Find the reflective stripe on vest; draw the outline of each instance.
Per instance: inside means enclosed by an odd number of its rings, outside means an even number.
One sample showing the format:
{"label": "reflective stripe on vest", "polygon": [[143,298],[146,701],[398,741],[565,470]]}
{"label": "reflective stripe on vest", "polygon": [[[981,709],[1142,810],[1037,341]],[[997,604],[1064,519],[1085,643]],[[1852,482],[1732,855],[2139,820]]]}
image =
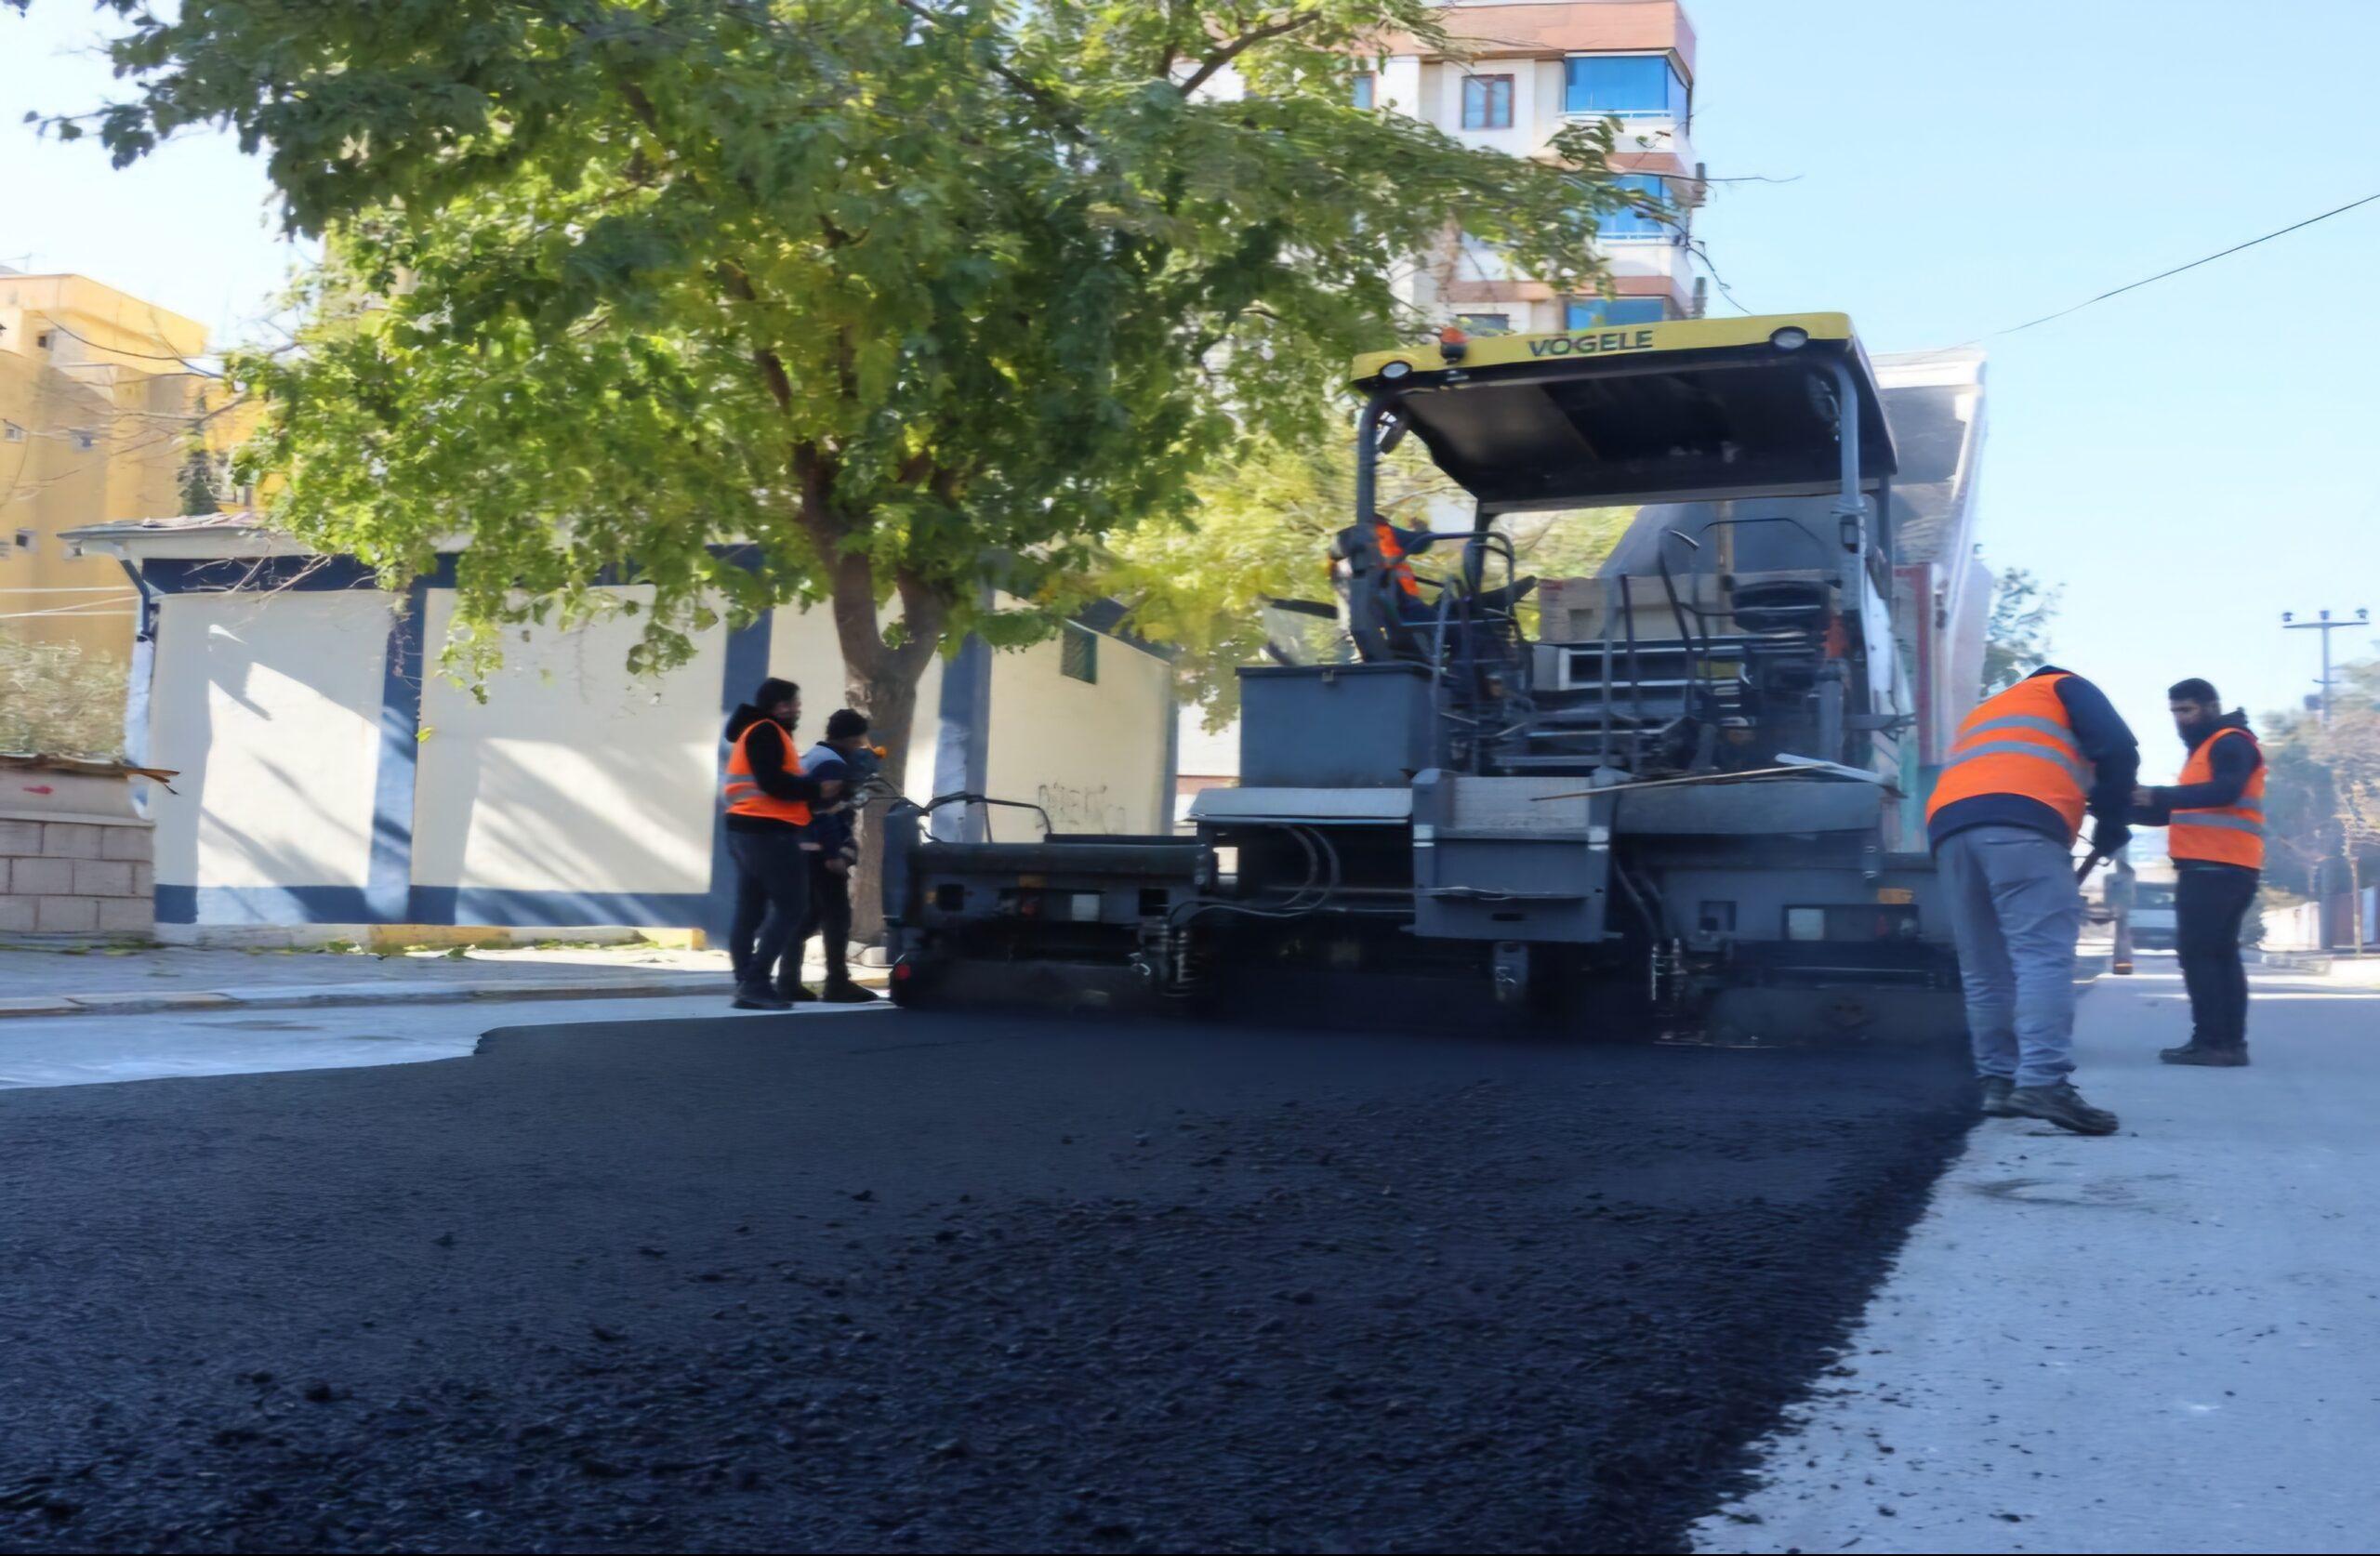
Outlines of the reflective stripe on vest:
{"label": "reflective stripe on vest", "polygon": [[1388,574],[1401,590],[1408,595],[1419,597],[1421,591],[1410,564],[1404,560],[1406,553],[1395,536],[1394,527],[1384,521],[1375,523],[1375,538]]}
{"label": "reflective stripe on vest", "polygon": [[771,719],[761,719],[747,726],[733,743],[722,776],[721,792],[727,813],[774,820],[798,825],[808,824],[812,818],[811,807],[804,801],[780,799],[766,794],[754,778],[747,745],[751,734],[765,724],[777,729],[786,745],[786,771],[798,776],[802,771],[799,753],[795,750],[790,734]]}
{"label": "reflective stripe on vest", "polygon": [[2062,818],[2070,840],[2079,831],[2096,773],[2081,751],[2056,686],[2065,675],[2032,676],[1984,701],[1964,719],[1926,808],[1929,822],[1945,808],[1964,800],[1991,795],[2009,795],[2032,799],[2048,806]]}
{"label": "reflective stripe on vest", "polygon": [[[2223,864],[2261,870],[2265,853],[2263,797],[2267,769],[2260,760],[2234,804],[2225,808],[2174,810],[2169,820],[2169,855],[2175,860]],[[2183,786],[2213,781],[2212,753],[2216,741],[2236,733],[2254,744],[2254,737],[2247,731],[2227,727],[2199,745],[2188,757],[2179,779]]]}

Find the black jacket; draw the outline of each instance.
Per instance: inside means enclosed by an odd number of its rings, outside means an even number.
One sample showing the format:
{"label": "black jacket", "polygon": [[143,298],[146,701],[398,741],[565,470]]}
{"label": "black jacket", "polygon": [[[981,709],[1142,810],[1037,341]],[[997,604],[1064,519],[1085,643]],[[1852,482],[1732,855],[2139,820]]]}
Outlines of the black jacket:
{"label": "black jacket", "polygon": [[[755,732],[746,747],[755,783],[767,797],[820,804],[819,777],[788,771],[788,757],[792,750],[790,732],[752,705],[740,705],[728,720],[722,737],[731,745],[756,723],[768,726]],[[799,824],[774,818],[729,813],[725,818],[726,828],[736,831],[800,831]]]}

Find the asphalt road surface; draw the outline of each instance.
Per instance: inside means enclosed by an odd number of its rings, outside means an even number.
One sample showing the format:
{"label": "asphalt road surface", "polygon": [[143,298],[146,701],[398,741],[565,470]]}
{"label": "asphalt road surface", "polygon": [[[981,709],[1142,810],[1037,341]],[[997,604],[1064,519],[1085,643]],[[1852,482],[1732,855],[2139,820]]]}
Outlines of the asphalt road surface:
{"label": "asphalt road surface", "polygon": [[1749,1485],[1750,1449],[1828,1369],[1970,1121],[1955,1055],[1871,1050],[1765,1052],[1172,1025],[1129,1027],[888,1013],[865,1020],[646,1021],[497,1032],[474,1058],[384,1067],[0,1092],[0,1548],[14,1549],[1658,1549]]}

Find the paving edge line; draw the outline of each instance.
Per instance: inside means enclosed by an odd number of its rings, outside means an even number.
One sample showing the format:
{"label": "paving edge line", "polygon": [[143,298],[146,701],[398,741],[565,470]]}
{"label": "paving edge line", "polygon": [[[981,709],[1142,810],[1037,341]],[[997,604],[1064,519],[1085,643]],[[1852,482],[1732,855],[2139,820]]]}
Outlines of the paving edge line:
{"label": "paving edge line", "polygon": [[537,983],[449,982],[401,984],[358,983],[165,993],[123,992],[0,998],[0,1021],[12,1019],[169,1012],[212,1012],[245,1009],[297,1009],[404,1004],[480,1003],[684,996],[718,994],[723,1001],[730,992],[724,975],[707,973],[659,980]]}

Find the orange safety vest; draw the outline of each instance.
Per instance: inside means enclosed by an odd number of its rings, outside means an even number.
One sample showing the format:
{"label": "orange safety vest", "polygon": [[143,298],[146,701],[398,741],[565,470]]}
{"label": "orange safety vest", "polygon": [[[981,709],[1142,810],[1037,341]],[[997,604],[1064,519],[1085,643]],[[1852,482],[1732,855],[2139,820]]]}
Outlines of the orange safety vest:
{"label": "orange safety vest", "polygon": [[1407,594],[1417,598],[1421,595],[1421,588],[1409,563],[1404,560],[1407,554],[1396,538],[1393,525],[1378,521],[1375,524],[1376,543],[1383,560],[1388,576]]}
{"label": "orange safety vest", "polygon": [[765,724],[778,729],[787,747],[786,771],[798,776],[803,771],[790,734],[772,719],[761,719],[746,727],[732,745],[722,777],[721,792],[728,813],[777,820],[797,825],[807,824],[812,819],[811,808],[805,801],[782,799],[767,795],[755,780],[747,745],[752,732]]}
{"label": "orange safety vest", "polygon": [[[2259,761],[2233,806],[2205,809],[2174,810],[2169,820],[2169,854],[2173,860],[2219,863],[2261,870],[2265,855],[2264,797],[2268,767]],[[2226,727],[2197,746],[2185,764],[2179,781],[2183,786],[2209,782],[2214,778],[2212,753],[2215,742],[2228,735],[2238,735],[2254,745],[2254,735],[2244,730]]]}
{"label": "orange safety vest", "polygon": [[2069,843],[2080,831],[2095,771],[2082,756],[2056,685],[2065,674],[2030,677],[1984,701],[1964,719],[1927,807],[1928,822],[1949,805],[1981,796],[2005,794],[2035,799],[2056,811],[2066,824]]}

